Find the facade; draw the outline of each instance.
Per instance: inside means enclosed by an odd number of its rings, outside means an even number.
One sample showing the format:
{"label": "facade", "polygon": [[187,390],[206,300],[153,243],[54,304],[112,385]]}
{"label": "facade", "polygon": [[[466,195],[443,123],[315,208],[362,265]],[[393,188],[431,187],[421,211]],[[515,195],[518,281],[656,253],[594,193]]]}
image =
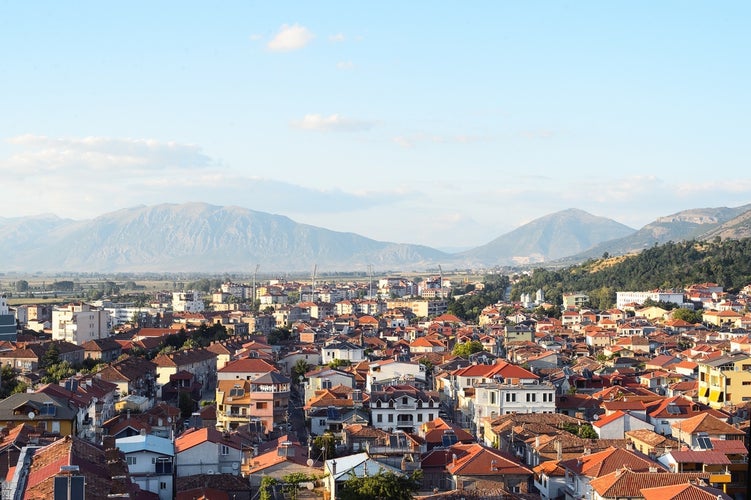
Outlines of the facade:
{"label": "facade", "polygon": [[435,392],[425,392],[408,385],[390,386],[381,391],[372,391],[370,397],[370,404],[372,423],[372,427],[390,432],[397,430],[413,433],[423,423],[431,421],[438,417],[439,407],[439,395]]}
{"label": "facade", "polygon": [[578,309],[585,306],[589,303],[589,297],[587,294],[580,292],[571,292],[567,293],[564,293],[562,297],[563,308],[566,309],[571,308]]}
{"label": "facade", "polygon": [[176,312],[187,312],[196,313],[204,311],[204,303],[198,291],[188,291],[186,292],[173,292],[172,297],[172,309]]}
{"label": "facade", "polygon": [[475,385],[475,399],[469,414],[474,416],[474,427],[480,437],[484,432],[483,426],[486,422],[498,416],[513,413],[547,413],[552,414],[556,412],[555,399],[555,386],[549,382],[539,383],[517,383],[496,382]]}
{"label": "facade", "polygon": [[648,298],[656,302],[665,302],[677,304],[679,306],[684,306],[684,294],[681,292],[664,291],[656,290],[654,291],[631,291],[617,292],[617,309],[624,309],[627,304],[643,304]]}
{"label": "facade", "polygon": [[270,433],[276,428],[287,421],[290,391],[290,379],[276,372],[269,372],[252,380],[222,380],[218,382],[216,393],[216,409],[217,429],[232,430],[244,425],[248,425],[253,420],[261,422],[266,433]]}
{"label": "facade", "polygon": [[17,324],[15,315],[10,313],[10,312],[5,295],[0,295],[0,341],[15,341],[17,337]]}
{"label": "facade", "polygon": [[208,428],[199,428],[201,429],[190,430],[178,437],[175,441],[175,464],[177,477],[193,476],[200,474],[230,474],[239,475],[243,456],[243,443],[237,435]]}
{"label": "facade", "polygon": [[130,475],[133,481],[143,490],[149,491],[158,495],[160,500],[169,500],[174,498],[174,479],[175,475],[174,460],[175,453],[173,442],[169,439],[148,434],[140,435],[121,438],[116,440],[116,445],[125,455]]}
{"label": "facade", "polygon": [[706,404],[718,410],[729,404],[741,406],[751,400],[751,356],[745,353],[737,352],[712,359],[698,362],[698,399],[700,403]]}
{"label": "facade", "polygon": [[79,345],[91,340],[101,339],[109,337],[112,325],[108,311],[96,309],[85,303],[78,303],[54,308],[52,312],[52,339],[65,341]]}

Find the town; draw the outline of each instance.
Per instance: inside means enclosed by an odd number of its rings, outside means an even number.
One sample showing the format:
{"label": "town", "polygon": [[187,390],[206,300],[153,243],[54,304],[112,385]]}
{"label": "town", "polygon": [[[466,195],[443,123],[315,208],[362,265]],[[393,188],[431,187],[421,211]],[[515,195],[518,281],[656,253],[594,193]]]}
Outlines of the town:
{"label": "town", "polygon": [[[751,399],[751,285],[732,295],[716,283],[697,283],[680,290],[619,290],[611,309],[595,309],[586,293],[570,289],[558,304],[547,302],[542,289],[510,300],[512,276],[404,275],[316,280],[315,270],[311,279],[203,280],[178,289],[148,289],[136,282],[108,281],[105,286],[78,294],[73,280],[40,285],[19,278],[0,299],[0,474],[3,499],[78,498],[196,499],[351,498],[494,499],[745,499],[748,477],[749,403]],[[485,299],[476,315],[460,308],[463,301]]]}

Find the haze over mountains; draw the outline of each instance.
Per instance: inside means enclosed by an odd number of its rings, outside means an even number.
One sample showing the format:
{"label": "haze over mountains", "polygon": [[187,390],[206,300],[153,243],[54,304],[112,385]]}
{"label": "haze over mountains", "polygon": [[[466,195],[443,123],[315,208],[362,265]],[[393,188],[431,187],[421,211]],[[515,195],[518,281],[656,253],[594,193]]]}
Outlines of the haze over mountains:
{"label": "haze over mountains", "polygon": [[564,259],[572,262],[603,255],[626,253],[662,242],[714,236],[729,238],[751,234],[751,207],[693,209],[658,219],[638,231],[610,219],[595,216],[577,209],[569,209],[539,218],[472,250],[450,254],[425,246],[375,241],[353,233],[337,232],[295,222],[287,217],[236,207],[222,207],[199,203],[133,207],[102,215],[92,220],[76,221],[49,215],[15,218],[0,218],[0,271],[49,272],[69,271],[100,272],[250,272],[258,263],[265,272],[304,271],[316,264],[322,271],[364,271],[371,265],[378,270],[423,270],[441,265],[445,268],[488,267],[514,265]]}

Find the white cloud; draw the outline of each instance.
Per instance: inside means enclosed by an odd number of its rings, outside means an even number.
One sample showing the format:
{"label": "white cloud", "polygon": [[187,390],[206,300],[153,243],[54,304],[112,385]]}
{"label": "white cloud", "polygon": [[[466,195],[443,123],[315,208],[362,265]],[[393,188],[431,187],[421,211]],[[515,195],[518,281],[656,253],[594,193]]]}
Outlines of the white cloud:
{"label": "white cloud", "polygon": [[304,27],[297,24],[291,25],[284,24],[279,31],[267,45],[270,50],[284,52],[297,50],[303,48],[311,42],[315,36],[311,31]]}
{"label": "white cloud", "polygon": [[253,41],[258,41],[263,39],[263,35],[259,34],[251,34],[250,36],[250,40]]}
{"label": "white cloud", "polygon": [[114,170],[128,168],[130,172],[149,172],[171,168],[204,168],[210,166],[212,162],[201,150],[198,146],[173,142],[163,142],[145,139],[95,137],[73,138],[54,138],[38,135],[23,135],[10,138],[6,142],[22,150],[9,157],[0,167],[4,170],[15,170],[20,175],[27,175],[58,171],[73,172],[87,175],[99,172],[108,174]]}
{"label": "white cloud", "polygon": [[354,64],[350,61],[341,61],[336,64],[336,68],[340,70],[349,70],[354,69]]}
{"label": "white cloud", "polygon": [[337,114],[333,114],[328,116],[324,116],[319,114],[307,114],[300,120],[294,121],[290,124],[295,127],[307,130],[328,131],[342,131],[353,132],[370,130],[374,126],[373,122],[347,118]]}
{"label": "white cloud", "polygon": [[336,33],[338,34],[330,35],[329,37],[329,41],[336,43],[340,43],[345,41],[346,38],[344,34],[340,33]]}

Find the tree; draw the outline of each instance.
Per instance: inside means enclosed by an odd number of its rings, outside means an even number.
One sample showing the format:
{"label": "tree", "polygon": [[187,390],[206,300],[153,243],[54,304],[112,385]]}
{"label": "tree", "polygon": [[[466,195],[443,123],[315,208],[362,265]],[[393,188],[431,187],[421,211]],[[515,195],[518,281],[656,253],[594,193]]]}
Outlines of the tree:
{"label": "tree", "polygon": [[309,371],[311,367],[305,359],[299,359],[292,368],[291,372],[293,377],[293,382],[297,383],[300,379],[302,377]]}
{"label": "tree", "polygon": [[454,355],[459,356],[463,358],[469,358],[470,355],[484,350],[483,344],[478,341],[474,340],[472,341],[456,344],[452,352]]}
{"label": "tree", "polygon": [[181,411],[181,415],[184,420],[190,417],[194,410],[194,402],[189,392],[183,391],[179,393],[179,401],[178,406]]}
{"label": "tree", "polygon": [[56,343],[52,342],[49,346],[45,352],[42,357],[41,362],[42,367],[46,367],[60,363],[60,353],[59,348]]}
{"label": "tree", "polygon": [[336,369],[342,366],[350,366],[351,364],[352,363],[348,360],[342,359],[337,358],[328,363],[328,366],[331,368]]}
{"label": "tree", "polygon": [[408,500],[412,498],[414,492],[418,490],[422,472],[418,470],[409,476],[387,472],[380,472],[376,475],[360,477],[353,476],[344,483],[337,496],[342,500]]}
{"label": "tree", "polygon": [[701,323],[703,319],[701,311],[696,311],[685,308],[676,308],[672,313],[673,319],[682,320],[694,324]]}
{"label": "tree", "polygon": [[313,440],[312,447],[312,457],[314,457],[325,460],[335,457],[335,436],[330,432],[325,432],[322,436],[318,436]]}
{"label": "tree", "polygon": [[24,280],[18,280],[15,284],[15,291],[20,292],[24,292],[28,291],[29,287],[29,285],[28,281]]}

